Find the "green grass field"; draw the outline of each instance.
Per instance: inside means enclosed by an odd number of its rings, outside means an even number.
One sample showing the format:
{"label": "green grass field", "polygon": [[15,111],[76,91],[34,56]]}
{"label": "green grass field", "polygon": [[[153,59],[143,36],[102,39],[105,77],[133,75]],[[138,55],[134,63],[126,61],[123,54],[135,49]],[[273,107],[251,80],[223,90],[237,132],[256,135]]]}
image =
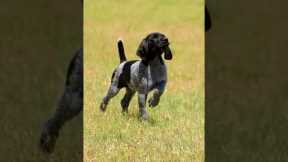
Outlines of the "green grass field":
{"label": "green grass field", "polygon": [[[86,0],[84,6],[84,44],[85,52],[84,65],[85,69],[84,90],[85,94],[84,103],[84,161],[91,161],[197,161],[204,161],[204,39],[203,16],[204,0],[181,0],[177,1],[167,0],[155,0],[150,2],[137,0],[118,1],[114,0]],[[166,34],[171,42],[171,47],[174,54],[174,60],[165,62],[168,68],[168,83],[166,91],[162,97],[159,105],[154,109],[148,108],[150,119],[143,123],[137,118],[138,114],[137,97],[133,98],[129,108],[129,113],[126,117],[121,114],[120,98],[124,95],[123,91],[113,98],[104,114],[99,111],[99,105],[108,88],[113,69],[118,65],[119,61],[116,45],[116,41],[119,37],[123,37],[126,54],[129,59],[137,59],[135,52],[142,38],[152,31],[158,31]]]}

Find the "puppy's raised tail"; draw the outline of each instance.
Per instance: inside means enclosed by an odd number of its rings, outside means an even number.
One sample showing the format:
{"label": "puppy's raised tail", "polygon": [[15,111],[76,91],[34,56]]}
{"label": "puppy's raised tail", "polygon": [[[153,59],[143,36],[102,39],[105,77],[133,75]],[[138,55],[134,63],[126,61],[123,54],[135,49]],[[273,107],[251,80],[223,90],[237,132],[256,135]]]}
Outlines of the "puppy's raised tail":
{"label": "puppy's raised tail", "polygon": [[126,59],[124,48],[122,39],[118,39],[117,43],[119,56],[120,60],[120,64],[121,63],[127,60],[127,57]]}

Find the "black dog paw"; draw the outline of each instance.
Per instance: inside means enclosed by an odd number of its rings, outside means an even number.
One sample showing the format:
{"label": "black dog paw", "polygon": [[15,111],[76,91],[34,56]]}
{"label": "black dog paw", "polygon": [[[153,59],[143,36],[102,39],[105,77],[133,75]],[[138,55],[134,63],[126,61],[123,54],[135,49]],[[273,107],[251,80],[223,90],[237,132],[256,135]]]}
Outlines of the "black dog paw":
{"label": "black dog paw", "polygon": [[42,132],[40,136],[39,146],[41,150],[42,151],[46,153],[51,153],[55,150],[54,149],[58,135],[58,133],[56,132],[51,132],[49,129],[45,128],[42,131]]}
{"label": "black dog paw", "polygon": [[153,97],[148,100],[149,107],[154,107],[158,105],[159,103],[159,98]]}
{"label": "black dog paw", "polygon": [[149,117],[148,113],[141,113],[141,115],[139,117],[140,121],[148,121]]}
{"label": "black dog paw", "polygon": [[105,112],[106,111],[106,107],[107,105],[106,104],[102,102],[100,106],[100,110],[101,112]]}

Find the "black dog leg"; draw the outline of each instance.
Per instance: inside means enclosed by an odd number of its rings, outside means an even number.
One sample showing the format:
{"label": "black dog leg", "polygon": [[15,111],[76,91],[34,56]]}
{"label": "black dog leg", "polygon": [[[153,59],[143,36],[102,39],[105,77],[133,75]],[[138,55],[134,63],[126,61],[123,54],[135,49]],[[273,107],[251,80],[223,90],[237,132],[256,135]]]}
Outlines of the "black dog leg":
{"label": "black dog leg", "polygon": [[139,108],[140,118],[144,120],[147,120],[149,116],[147,110],[146,111],[146,106],[147,94],[143,93],[139,93],[138,96],[138,100]]}
{"label": "black dog leg", "polygon": [[102,112],[106,111],[107,106],[111,98],[112,98],[116,95],[117,95],[120,89],[117,87],[116,83],[112,83],[111,86],[110,86],[106,96],[104,97],[100,105],[100,109]]}
{"label": "black dog leg", "polygon": [[128,112],[128,108],[131,100],[135,93],[136,92],[128,88],[126,88],[126,92],[122,100],[121,99],[122,112],[126,112],[126,113]]}
{"label": "black dog leg", "polygon": [[154,107],[158,105],[160,100],[161,95],[163,94],[166,86],[166,82],[162,81],[164,82],[161,82],[157,84],[156,85],[155,90],[152,97],[148,100],[149,106],[150,107]]}

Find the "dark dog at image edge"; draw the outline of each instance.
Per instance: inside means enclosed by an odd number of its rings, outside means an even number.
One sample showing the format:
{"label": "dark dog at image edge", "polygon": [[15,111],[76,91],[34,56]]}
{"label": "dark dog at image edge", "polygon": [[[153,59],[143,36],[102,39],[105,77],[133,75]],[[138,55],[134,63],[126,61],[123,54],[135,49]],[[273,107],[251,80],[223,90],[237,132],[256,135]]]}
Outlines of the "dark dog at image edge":
{"label": "dark dog at image edge", "polygon": [[[39,144],[41,150],[46,153],[53,153],[55,145],[61,129],[65,123],[78,115],[82,112],[83,108],[83,48],[79,48],[70,62],[66,78],[65,87],[63,94],[58,102],[56,110],[52,116],[45,122],[42,128]],[[81,4],[83,5],[83,0],[81,0]]]}
{"label": "dark dog at image edge", "polygon": [[59,101],[57,105],[57,109],[54,113],[43,125],[40,137],[40,149],[44,152],[48,153],[52,153],[54,149],[60,131],[66,122],[70,120],[79,114],[83,109],[83,50],[81,47],[74,55],[74,56],[70,62],[66,78],[64,92]]}
{"label": "dark dog at image edge", "polygon": [[164,57],[167,61],[172,59],[172,53],[169,47],[169,40],[163,33],[155,32],[150,34],[145,38],[141,42],[137,50],[137,54],[142,60],[137,60],[127,61],[125,54],[122,40],[118,40],[117,44],[120,60],[120,65],[114,70],[111,81],[111,84],[108,91],[106,95],[103,99],[100,105],[100,110],[104,112],[111,98],[115,96],[119,91],[120,89],[125,88],[126,92],[124,96],[121,101],[122,112],[127,113],[129,104],[132,98],[137,91],[138,93],[138,98],[139,112],[140,118],[145,120],[148,119],[148,113],[146,109],[146,102],[148,93],[154,90],[152,97],[148,101],[149,107],[154,107],[158,105],[160,98],[164,91],[167,83],[167,69],[163,59],[162,60],[162,55],[164,52]]}

